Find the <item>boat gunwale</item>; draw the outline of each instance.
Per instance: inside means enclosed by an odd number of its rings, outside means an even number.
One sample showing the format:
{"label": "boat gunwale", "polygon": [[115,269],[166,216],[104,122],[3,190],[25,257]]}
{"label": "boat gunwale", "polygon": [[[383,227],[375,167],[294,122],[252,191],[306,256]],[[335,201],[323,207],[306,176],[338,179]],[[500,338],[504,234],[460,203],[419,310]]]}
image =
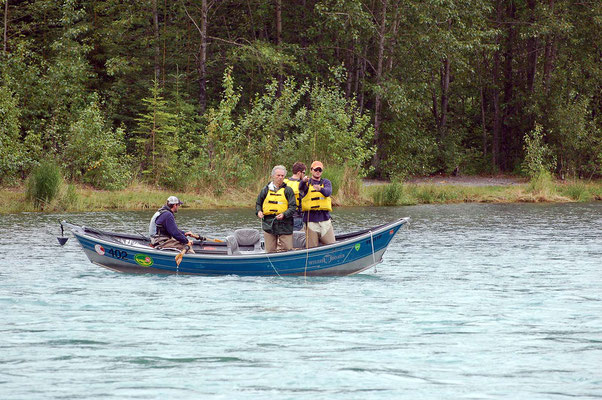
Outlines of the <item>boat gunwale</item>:
{"label": "boat gunwale", "polygon": [[[403,217],[389,223],[370,228],[366,232],[332,244],[324,245],[311,248],[294,249],[289,251],[271,253],[261,252],[246,252],[242,254],[229,254],[201,253],[185,254],[184,258],[199,259],[226,260],[239,259],[246,259],[265,258],[274,259],[293,256],[301,254],[310,254],[334,249],[372,237],[397,226],[402,226],[410,221],[410,217]],[[150,247],[142,247],[121,243],[117,243],[96,237],[85,232],[86,229],[92,229],[102,234],[118,236],[122,234],[101,231],[81,225],[76,225],[62,220],[61,223],[71,229],[72,233],[76,236],[80,236],[97,243],[113,247],[123,247],[157,255],[170,255],[178,253],[172,250],[161,250]],[[135,239],[134,235],[127,235],[129,239]],[[352,235],[352,232],[342,235]],[[139,239],[145,236],[139,235]]]}

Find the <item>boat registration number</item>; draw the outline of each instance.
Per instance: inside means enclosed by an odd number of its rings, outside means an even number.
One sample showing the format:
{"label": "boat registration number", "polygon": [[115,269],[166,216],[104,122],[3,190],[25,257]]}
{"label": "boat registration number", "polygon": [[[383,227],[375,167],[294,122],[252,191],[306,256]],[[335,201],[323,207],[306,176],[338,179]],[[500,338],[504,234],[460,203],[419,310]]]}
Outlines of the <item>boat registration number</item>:
{"label": "boat registration number", "polygon": [[110,249],[104,253],[108,254],[114,258],[121,259],[126,259],[127,257],[127,252],[125,251],[114,249]]}

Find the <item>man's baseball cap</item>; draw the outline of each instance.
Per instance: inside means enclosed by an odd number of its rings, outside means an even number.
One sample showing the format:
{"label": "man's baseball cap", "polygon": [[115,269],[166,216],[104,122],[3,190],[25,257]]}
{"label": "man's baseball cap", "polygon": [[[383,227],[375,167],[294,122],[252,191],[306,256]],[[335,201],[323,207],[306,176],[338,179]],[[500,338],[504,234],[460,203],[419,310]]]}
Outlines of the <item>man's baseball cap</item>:
{"label": "man's baseball cap", "polygon": [[167,204],[170,205],[179,204],[179,205],[183,204],[183,202],[179,200],[176,196],[169,196],[167,200]]}
{"label": "man's baseball cap", "polygon": [[319,167],[323,169],[324,169],[323,164],[319,161],[314,161],[311,165],[311,169],[313,169]]}

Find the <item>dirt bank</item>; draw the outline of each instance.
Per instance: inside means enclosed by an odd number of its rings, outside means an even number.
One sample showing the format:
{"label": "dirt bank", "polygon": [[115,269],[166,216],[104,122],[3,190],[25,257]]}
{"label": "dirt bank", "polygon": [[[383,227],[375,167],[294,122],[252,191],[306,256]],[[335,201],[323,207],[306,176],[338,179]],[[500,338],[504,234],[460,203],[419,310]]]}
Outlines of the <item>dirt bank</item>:
{"label": "dirt bank", "polygon": [[[420,185],[424,184],[443,185],[472,186],[510,186],[528,183],[527,179],[518,177],[501,175],[493,176],[451,176],[435,175],[437,176],[417,177],[406,180],[406,183]],[[364,180],[364,185],[367,186],[390,183],[388,181],[376,180],[368,180]]]}

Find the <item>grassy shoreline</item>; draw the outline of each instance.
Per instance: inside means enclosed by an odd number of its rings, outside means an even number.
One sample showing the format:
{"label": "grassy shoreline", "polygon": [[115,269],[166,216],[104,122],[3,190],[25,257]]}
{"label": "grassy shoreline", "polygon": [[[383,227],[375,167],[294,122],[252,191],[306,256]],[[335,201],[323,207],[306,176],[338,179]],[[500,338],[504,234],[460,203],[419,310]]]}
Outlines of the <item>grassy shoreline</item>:
{"label": "grassy shoreline", "polygon": [[[340,206],[383,206],[433,204],[445,204],[469,202],[491,203],[582,202],[602,200],[602,181],[531,181],[531,182],[511,185],[464,185],[442,184],[388,183],[367,186],[359,185],[359,190],[351,196],[340,192],[333,196],[335,205]],[[185,208],[194,209],[253,208],[257,193],[249,189],[238,190],[232,189],[218,196],[207,193],[170,191],[137,184],[123,190],[115,191],[94,190],[88,187],[73,185],[63,185],[55,199],[40,210],[27,200],[25,187],[0,188],[0,214],[11,214],[23,212],[77,212],[123,210],[154,210],[161,206],[169,195],[176,195],[185,202]]]}

